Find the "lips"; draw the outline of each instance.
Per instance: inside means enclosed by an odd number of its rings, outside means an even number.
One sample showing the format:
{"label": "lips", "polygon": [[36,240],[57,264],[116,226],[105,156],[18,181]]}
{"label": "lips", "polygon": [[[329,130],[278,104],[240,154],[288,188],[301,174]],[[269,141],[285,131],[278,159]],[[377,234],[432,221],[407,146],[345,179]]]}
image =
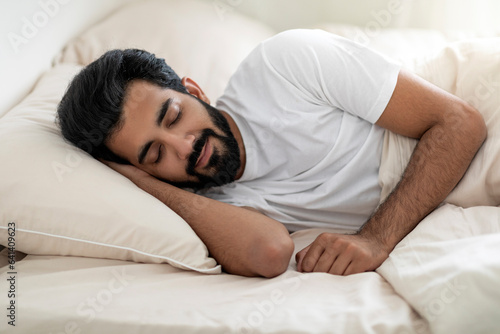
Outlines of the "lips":
{"label": "lips", "polygon": [[207,138],[204,147],[203,147],[197,162],[196,161],[195,169],[196,167],[200,167],[202,168],[206,166],[211,156],[212,152],[212,147],[210,144],[210,138]]}

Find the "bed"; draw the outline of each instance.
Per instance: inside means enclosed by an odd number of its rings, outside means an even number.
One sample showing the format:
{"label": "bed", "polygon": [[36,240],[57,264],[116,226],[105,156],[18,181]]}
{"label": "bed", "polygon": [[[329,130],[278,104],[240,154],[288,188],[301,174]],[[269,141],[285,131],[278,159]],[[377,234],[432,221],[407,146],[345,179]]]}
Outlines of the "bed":
{"label": "bed", "polygon": [[[144,48],[161,56],[180,74],[193,77],[213,100],[220,95],[230,75],[249,51],[261,41],[279,31],[231,11],[217,12],[214,3],[191,0],[148,0],[128,3],[66,43],[58,52],[52,65],[29,88],[22,101],[0,114],[0,183],[0,304],[2,311],[0,333],[348,333],[500,333],[500,155],[500,119],[500,57],[500,33],[469,34],[408,29],[382,29],[373,34],[362,27],[325,23],[305,28],[322,29],[363,43],[395,59],[433,83],[467,100],[482,112],[489,130],[488,138],[462,181],[442,205],[427,217],[399,243],[388,259],[375,271],[345,277],[319,273],[298,273],[293,255],[286,273],[271,279],[241,277],[224,273],[197,236],[182,219],[156,199],[137,188],[128,180],[63,140],[54,121],[57,104],[71,78],[84,66],[108,49],[131,47]],[[388,133],[380,174],[383,194],[388,194],[399,178],[415,143]],[[323,231],[349,233],[343,230],[308,229],[292,233],[296,252],[308,245]]]}

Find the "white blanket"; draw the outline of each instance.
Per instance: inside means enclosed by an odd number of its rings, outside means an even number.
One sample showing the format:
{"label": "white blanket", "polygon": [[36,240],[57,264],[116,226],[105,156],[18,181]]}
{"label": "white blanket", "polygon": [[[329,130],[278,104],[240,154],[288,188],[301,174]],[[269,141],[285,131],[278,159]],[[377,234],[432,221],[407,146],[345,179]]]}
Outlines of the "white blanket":
{"label": "white blanket", "polygon": [[[500,183],[500,38],[453,44],[436,56],[415,63],[415,72],[440,87],[466,100],[482,113],[488,128],[488,138],[476,156],[465,176],[439,209],[430,214],[406,237],[396,247],[389,257],[377,271],[393,285],[396,291],[414,307],[429,322],[432,333],[498,333],[500,327],[500,220]],[[385,140],[384,152],[379,181],[383,187],[383,196],[388,195],[400,178],[417,141],[387,132]]]}

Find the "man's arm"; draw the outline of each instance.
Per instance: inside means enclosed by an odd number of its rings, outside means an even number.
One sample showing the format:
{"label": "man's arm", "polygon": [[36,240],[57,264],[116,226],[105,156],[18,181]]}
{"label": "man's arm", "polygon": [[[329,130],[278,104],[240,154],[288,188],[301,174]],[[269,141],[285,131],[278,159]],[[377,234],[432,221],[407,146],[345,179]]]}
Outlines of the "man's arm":
{"label": "man's arm", "polygon": [[297,254],[298,269],[305,272],[316,271],[347,275],[376,269],[386,259],[397,243],[409,233],[420,221],[443,201],[460,180],[486,137],[486,126],[479,112],[458,98],[406,71],[401,71],[398,77],[398,82],[392,97],[377,124],[393,132],[406,136],[420,139],[400,182],[392,193],[358,232],[354,235],[323,234],[309,246]]}
{"label": "man's arm", "polygon": [[273,277],[283,273],[287,268],[294,249],[294,245],[285,227],[280,223],[256,211],[231,205],[204,197],[178,188],[157,179],[131,165],[124,165],[102,161],[109,166],[132,180],[136,185],[161,201],[178,214],[187,222],[206,245],[210,253],[223,268],[226,272],[239,275]]}

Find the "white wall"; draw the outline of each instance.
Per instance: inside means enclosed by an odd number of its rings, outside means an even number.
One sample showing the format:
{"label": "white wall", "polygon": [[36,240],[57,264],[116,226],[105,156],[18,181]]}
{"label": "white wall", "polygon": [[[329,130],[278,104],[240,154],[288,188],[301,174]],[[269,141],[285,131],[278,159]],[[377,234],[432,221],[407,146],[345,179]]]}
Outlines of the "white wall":
{"label": "white wall", "polygon": [[0,71],[1,75],[0,86],[0,116],[14,105],[31,90],[34,82],[44,71],[50,67],[54,58],[69,39],[76,36],[91,24],[99,21],[117,7],[132,0],[4,0],[0,0]]}
{"label": "white wall", "polygon": [[253,17],[270,25],[277,30],[283,30],[291,28],[306,27],[325,22],[330,22],[352,24],[365,27],[373,22],[380,22],[387,27],[405,27],[450,30],[467,30],[471,31],[490,30],[500,30],[500,0],[203,0],[211,3],[221,12],[234,10]]}
{"label": "white wall", "polygon": [[[227,11],[236,11],[266,23],[278,31],[291,28],[308,27],[325,22],[353,24],[369,29],[372,24],[387,27],[413,27],[438,29],[483,30],[497,29],[500,33],[500,0],[199,0],[211,3],[216,14],[215,19],[223,20]],[[92,24],[101,20],[116,8],[129,2],[143,0],[0,0],[0,116],[27,94],[40,74],[51,66],[52,61],[58,52],[71,38],[76,36]]]}
{"label": "white wall", "polygon": [[408,26],[444,30],[459,30],[479,32],[492,31],[500,31],[500,0],[494,0],[407,0],[405,4],[405,10],[401,16],[401,22],[395,26]]}

